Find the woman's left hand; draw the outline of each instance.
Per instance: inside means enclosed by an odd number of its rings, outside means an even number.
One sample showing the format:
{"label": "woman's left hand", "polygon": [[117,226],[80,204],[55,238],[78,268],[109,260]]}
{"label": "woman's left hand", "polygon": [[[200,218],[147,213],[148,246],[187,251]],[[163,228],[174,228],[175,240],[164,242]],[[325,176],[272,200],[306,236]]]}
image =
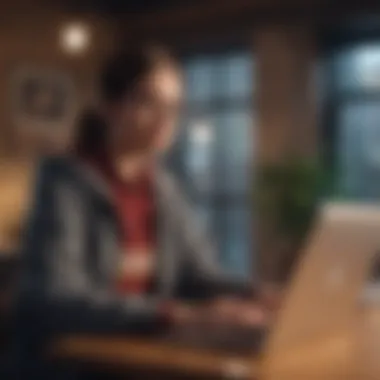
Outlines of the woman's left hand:
{"label": "woman's left hand", "polygon": [[220,298],[210,304],[209,309],[209,314],[211,321],[217,324],[224,324],[241,325],[249,327],[261,327],[268,324],[270,316],[266,309],[263,306],[256,302],[247,300],[243,300],[236,298]]}

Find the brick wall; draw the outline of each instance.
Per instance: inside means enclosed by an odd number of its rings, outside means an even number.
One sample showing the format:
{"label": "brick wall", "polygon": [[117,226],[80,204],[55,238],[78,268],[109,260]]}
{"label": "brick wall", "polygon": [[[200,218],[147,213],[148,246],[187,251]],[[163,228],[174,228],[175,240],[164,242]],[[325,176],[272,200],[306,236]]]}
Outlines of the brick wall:
{"label": "brick wall", "polygon": [[[93,93],[94,75],[100,62],[106,53],[114,44],[114,32],[111,25],[104,20],[90,15],[85,16],[67,13],[57,8],[47,8],[47,1],[43,6],[38,6],[38,2],[34,1],[34,5],[24,6],[6,10],[7,17],[0,23],[0,83],[2,90],[0,94],[0,153],[5,154],[17,152],[22,153],[31,151],[34,145],[29,142],[34,139],[25,130],[20,133],[12,117],[11,106],[11,77],[17,68],[27,66],[41,68],[62,70],[72,78],[75,88],[75,102],[79,107],[91,100]],[[91,29],[91,42],[88,50],[83,54],[76,56],[70,55],[63,51],[59,43],[59,31],[62,26],[73,21],[83,21]]]}
{"label": "brick wall", "polygon": [[[19,128],[13,117],[11,92],[12,86],[12,76],[19,67],[29,66],[37,68],[60,70],[68,74],[73,81],[75,94],[75,103],[79,111],[82,106],[92,102],[94,98],[95,73],[107,53],[115,44],[115,32],[111,24],[105,20],[89,15],[81,15],[71,14],[57,8],[49,8],[49,2],[44,2],[44,7],[38,6],[38,1],[31,2],[16,0],[13,8],[9,3],[0,5],[0,87],[0,190],[0,253],[17,249],[20,224],[28,203],[32,176],[34,169],[33,160],[42,149],[63,149],[70,138],[73,130],[73,123],[51,133],[38,134],[31,128]],[[91,31],[91,42],[88,50],[81,55],[73,56],[63,51],[59,43],[59,30],[65,23],[84,21]]]}

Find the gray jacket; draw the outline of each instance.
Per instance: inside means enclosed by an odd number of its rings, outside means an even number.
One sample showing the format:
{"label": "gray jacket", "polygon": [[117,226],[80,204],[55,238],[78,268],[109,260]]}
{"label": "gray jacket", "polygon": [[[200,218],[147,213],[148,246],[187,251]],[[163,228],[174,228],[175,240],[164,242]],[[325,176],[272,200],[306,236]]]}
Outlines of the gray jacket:
{"label": "gray jacket", "polygon": [[129,331],[155,324],[159,319],[161,301],[177,297],[196,298],[210,297],[226,293],[251,293],[250,285],[222,274],[217,264],[214,251],[205,237],[201,225],[196,222],[191,208],[187,205],[172,178],[161,168],[157,168],[155,178],[156,202],[158,213],[158,267],[155,280],[155,285],[150,294],[143,298],[123,297],[112,290],[115,272],[120,255],[119,244],[120,229],[107,185],[96,171],[73,158],[65,157],[51,157],[44,160],[39,170],[34,201],[27,226],[23,247],[24,268],[22,277],[18,309],[25,316],[30,328],[47,332]]}

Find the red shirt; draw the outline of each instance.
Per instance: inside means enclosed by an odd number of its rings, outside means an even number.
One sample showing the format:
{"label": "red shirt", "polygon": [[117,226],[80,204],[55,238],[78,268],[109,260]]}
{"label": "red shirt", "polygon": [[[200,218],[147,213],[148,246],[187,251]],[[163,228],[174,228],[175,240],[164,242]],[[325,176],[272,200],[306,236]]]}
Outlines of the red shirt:
{"label": "red shirt", "polygon": [[106,159],[91,160],[97,168],[101,170],[111,188],[118,218],[121,226],[122,234],[121,242],[122,251],[119,266],[115,271],[115,285],[117,290],[124,294],[142,295],[148,291],[153,279],[155,271],[156,231],[155,223],[156,219],[156,212],[151,174],[147,173],[139,179],[130,183],[122,181],[116,174]]}

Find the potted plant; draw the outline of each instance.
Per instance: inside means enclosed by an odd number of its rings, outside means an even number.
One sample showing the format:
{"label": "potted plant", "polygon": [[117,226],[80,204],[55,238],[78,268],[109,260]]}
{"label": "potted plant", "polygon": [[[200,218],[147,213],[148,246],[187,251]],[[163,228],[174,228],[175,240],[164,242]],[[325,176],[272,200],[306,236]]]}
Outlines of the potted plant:
{"label": "potted plant", "polygon": [[258,212],[259,231],[261,242],[261,261],[267,276],[271,277],[271,281],[282,281],[287,278],[294,262],[297,260],[300,248],[313,222],[315,212],[321,196],[326,195],[332,183],[321,166],[315,161],[294,157],[275,164],[269,164],[259,168],[254,194],[255,207]]}

